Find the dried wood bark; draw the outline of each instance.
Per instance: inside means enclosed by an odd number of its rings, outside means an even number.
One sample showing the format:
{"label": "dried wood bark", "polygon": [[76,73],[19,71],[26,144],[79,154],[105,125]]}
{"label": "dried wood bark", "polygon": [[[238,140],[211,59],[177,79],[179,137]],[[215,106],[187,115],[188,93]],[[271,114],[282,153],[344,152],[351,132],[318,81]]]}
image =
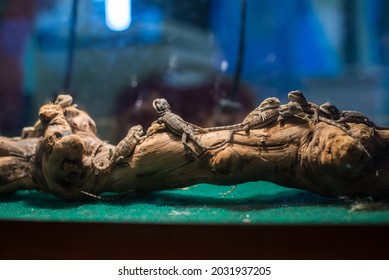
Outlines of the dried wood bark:
{"label": "dried wood bark", "polygon": [[[303,189],[325,196],[336,197],[362,197],[389,198],[389,130],[377,130],[365,124],[349,123],[350,131],[372,155],[371,159],[359,148],[355,139],[338,128],[324,122],[312,123],[292,116],[259,129],[252,129],[248,132],[236,132],[230,142],[221,148],[205,151],[196,161],[183,145],[180,137],[175,135],[161,123],[154,122],[147,131],[147,138],[137,146],[126,162],[114,165],[108,172],[96,172],[91,163],[97,146],[101,146],[96,154],[97,162],[107,162],[109,151],[113,146],[100,140],[97,135],[94,123],[87,113],[72,106],[65,108],[52,104],[47,104],[40,108],[40,118],[44,133],[42,137],[25,139],[0,137],[0,194],[23,189],[36,189],[70,200],[88,198],[83,192],[99,195],[105,192],[124,193],[129,191],[146,192],[185,187],[199,183],[209,183],[219,185],[230,185],[252,181],[270,181],[285,187]],[[208,147],[224,141],[230,132],[228,130],[198,134],[200,141]],[[203,151],[189,140],[188,142],[199,154]]]}

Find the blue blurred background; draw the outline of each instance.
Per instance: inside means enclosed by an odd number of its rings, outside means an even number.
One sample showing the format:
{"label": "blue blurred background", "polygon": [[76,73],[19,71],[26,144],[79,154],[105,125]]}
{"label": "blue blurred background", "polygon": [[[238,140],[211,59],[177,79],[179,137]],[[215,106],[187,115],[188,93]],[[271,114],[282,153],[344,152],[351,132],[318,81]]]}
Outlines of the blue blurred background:
{"label": "blue blurred background", "polygon": [[234,112],[220,112],[220,100],[230,98],[233,90],[233,79],[237,66],[241,18],[241,1],[232,0],[0,0],[0,135],[17,136],[23,126],[31,125],[37,118],[37,110],[42,103],[51,100],[60,91],[71,92],[80,107],[88,111],[96,121],[102,138],[114,141],[122,137],[129,126],[140,123],[147,127],[157,117],[151,106],[151,99],[163,96],[168,98],[174,110],[188,120],[201,125],[208,126],[238,122],[264,98],[274,95],[286,103],[288,91],[301,88],[309,100],[318,103],[330,101],[342,109],[355,109],[363,112],[380,124],[389,124],[389,1],[383,0],[246,0],[247,10],[241,82],[237,97],[244,109]]}

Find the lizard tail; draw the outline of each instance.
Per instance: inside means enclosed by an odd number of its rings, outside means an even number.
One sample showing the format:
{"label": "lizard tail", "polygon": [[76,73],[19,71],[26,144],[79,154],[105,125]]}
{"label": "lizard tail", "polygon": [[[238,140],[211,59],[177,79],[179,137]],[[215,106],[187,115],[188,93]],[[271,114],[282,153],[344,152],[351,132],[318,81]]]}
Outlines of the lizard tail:
{"label": "lizard tail", "polygon": [[124,193],[111,196],[101,196],[97,195],[84,191],[79,191],[83,194],[89,197],[91,197],[98,200],[109,201],[114,201],[125,198],[129,193],[133,192],[133,190],[129,190],[131,191],[124,192]]}
{"label": "lizard tail", "polygon": [[103,145],[104,144],[100,143],[95,148],[92,153],[92,158],[91,163],[94,169],[96,169],[95,175],[96,174],[97,175],[99,171],[104,171],[108,169],[109,167],[109,165],[99,164],[96,160],[96,155],[98,151]]}
{"label": "lizard tail", "polygon": [[357,143],[358,147],[364,152],[365,152],[367,156],[371,159],[372,157],[371,155],[364,146],[359,139],[357,139],[354,135],[353,136],[351,132],[346,129],[342,129],[345,133],[352,137]]}
{"label": "lizard tail", "polygon": [[[219,148],[223,146],[229,142],[230,142],[235,131],[236,130],[231,130],[227,138],[222,142],[218,144],[211,146],[207,147],[207,146],[204,147],[205,149],[210,150]],[[239,131],[238,129],[237,131]]]}

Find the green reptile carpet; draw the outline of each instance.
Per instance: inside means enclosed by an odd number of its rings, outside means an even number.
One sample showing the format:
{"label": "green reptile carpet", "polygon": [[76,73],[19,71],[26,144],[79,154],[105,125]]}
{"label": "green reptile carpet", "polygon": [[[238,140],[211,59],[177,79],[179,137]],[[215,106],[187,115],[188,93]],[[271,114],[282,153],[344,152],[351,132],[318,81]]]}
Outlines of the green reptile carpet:
{"label": "green reptile carpet", "polygon": [[227,195],[222,194],[230,190],[231,186],[217,186],[205,184],[196,185],[186,189],[163,191],[136,197],[129,197],[115,201],[66,202],[49,194],[40,193],[35,191],[21,191],[0,197],[0,220],[33,221],[49,221],[135,223],[194,224],[326,224],[389,224],[389,201],[383,201],[379,202],[363,201],[358,202],[346,200],[325,198],[306,191],[284,188],[280,186],[265,182],[255,182],[238,185],[234,191]]}

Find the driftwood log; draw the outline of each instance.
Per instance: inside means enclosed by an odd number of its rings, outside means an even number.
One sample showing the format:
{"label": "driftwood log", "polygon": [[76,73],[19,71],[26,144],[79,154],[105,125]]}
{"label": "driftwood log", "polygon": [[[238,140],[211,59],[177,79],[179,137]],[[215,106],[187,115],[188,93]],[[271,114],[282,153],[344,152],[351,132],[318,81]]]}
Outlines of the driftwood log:
{"label": "driftwood log", "polygon": [[[95,124],[88,114],[74,106],[62,107],[55,104],[46,104],[41,107],[39,113],[41,123],[42,135],[28,139],[0,137],[0,194],[26,189],[34,189],[53,194],[64,199],[75,200],[88,198],[87,193],[97,195],[107,192],[120,193],[134,192],[139,193],[186,187],[199,183],[209,183],[217,185],[232,185],[252,181],[269,181],[285,187],[303,189],[325,196],[334,197],[369,197],[381,199],[389,197],[389,130],[379,130],[362,123],[348,123],[352,137],[338,128],[323,122],[309,122],[299,118],[290,117],[282,121],[277,121],[259,129],[251,129],[247,132],[236,132],[228,143],[220,148],[204,152],[188,139],[188,144],[201,155],[196,161],[182,143],[180,137],[172,133],[163,123],[155,122],[147,129],[147,138],[137,145],[125,163],[115,164],[108,172],[96,172],[91,162],[93,158],[100,162],[107,162],[109,152],[114,146],[99,139],[96,133]],[[219,143],[228,137],[229,130],[198,134],[199,138],[204,145],[209,146]],[[359,140],[369,152],[371,158],[359,148],[355,139]]]}

